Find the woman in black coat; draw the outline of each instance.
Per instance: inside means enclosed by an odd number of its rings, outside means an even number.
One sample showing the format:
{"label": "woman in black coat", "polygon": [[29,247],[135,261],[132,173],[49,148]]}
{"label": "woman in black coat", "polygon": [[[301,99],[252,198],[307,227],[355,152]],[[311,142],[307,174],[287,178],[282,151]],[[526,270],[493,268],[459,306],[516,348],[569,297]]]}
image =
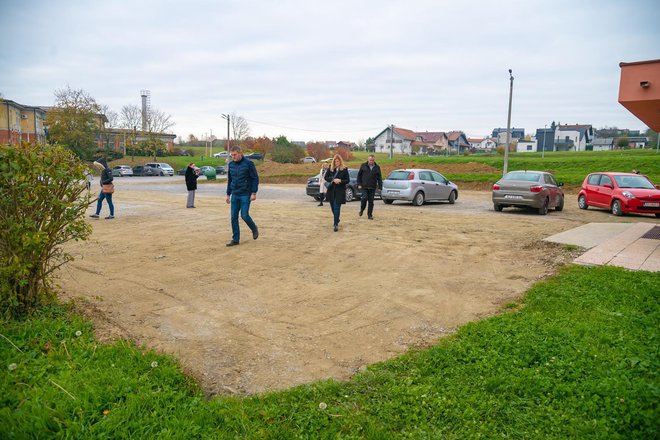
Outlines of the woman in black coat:
{"label": "woman in black coat", "polygon": [[187,168],[185,174],[185,178],[186,186],[188,191],[187,208],[195,208],[194,203],[195,195],[195,191],[197,188],[197,180],[199,177],[198,171],[197,171],[194,163],[190,163]]}
{"label": "woman in black coat", "polygon": [[326,172],[324,177],[327,189],[326,199],[329,203],[334,217],[333,231],[338,232],[338,225],[340,221],[340,215],[341,205],[346,203],[346,186],[350,180],[349,174],[341,156],[337,153],[333,159],[330,169]]}

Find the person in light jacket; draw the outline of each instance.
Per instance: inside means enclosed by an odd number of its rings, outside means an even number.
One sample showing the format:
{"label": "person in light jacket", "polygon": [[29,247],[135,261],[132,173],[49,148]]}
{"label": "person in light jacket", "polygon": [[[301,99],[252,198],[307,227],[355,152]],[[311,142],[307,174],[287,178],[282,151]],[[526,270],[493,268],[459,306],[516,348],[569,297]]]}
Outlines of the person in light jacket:
{"label": "person in light jacket", "polygon": [[323,162],[322,167],[319,174],[319,181],[320,189],[319,187],[320,197],[320,201],[318,206],[323,206],[323,202],[325,198],[327,191],[326,185],[324,185],[325,181],[325,175],[328,170],[329,166],[327,162]]}
{"label": "person in light jacket", "polygon": [[94,165],[99,168],[102,168],[100,183],[101,183],[101,191],[99,195],[95,214],[89,216],[93,218],[99,218],[102,207],[103,200],[107,200],[108,206],[111,214],[104,219],[114,219],[114,205],[112,201],[112,193],[103,193],[103,185],[112,184],[113,180],[112,172],[104,158],[95,160]]}
{"label": "person in light jacket", "polygon": [[333,159],[331,167],[325,175],[324,180],[330,184],[327,190],[326,200],[329,202],[333,215],[334,221],[333,228],[334,232],[338,232],[338,227],[340,220],[340,215],[341,205],[346,203],[346,186],[350,180],[350,176],[342,158],[339,154],[336,154]]}
{"label": "person in light jacket", "polygon": [[199,172],[196,168],[194,163],[190,163],[186,169],[185,176],[185,181],[188,192],[188,195],[186,208],[195,208],[194,202],[195,200],[195,192],[197,188],[197,180],[199,177]]}

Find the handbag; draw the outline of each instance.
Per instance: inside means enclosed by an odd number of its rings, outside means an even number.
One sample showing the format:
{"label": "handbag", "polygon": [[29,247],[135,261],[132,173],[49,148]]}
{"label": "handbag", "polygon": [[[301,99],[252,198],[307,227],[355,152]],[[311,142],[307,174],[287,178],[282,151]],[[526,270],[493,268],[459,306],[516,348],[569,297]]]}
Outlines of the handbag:
{"label": "handbag", "polygon": [[102,184],[102,192],[106,194],[110,194],[114,193],[114,184],[112,183],[108,184]]}
{"label": "handbag", "polygon": [[330,187],[332,184],[332,182],[326,182],[328,181],[324,182],[325,189],[326,188],[330,188]]}

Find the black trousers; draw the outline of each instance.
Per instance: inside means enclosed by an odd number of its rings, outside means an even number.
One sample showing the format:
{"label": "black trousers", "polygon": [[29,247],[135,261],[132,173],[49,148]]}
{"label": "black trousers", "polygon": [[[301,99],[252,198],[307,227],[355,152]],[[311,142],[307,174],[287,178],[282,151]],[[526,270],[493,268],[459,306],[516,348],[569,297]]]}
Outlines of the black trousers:
{"label": "black trousers", "polygon": [[365,211],[364,210],[368,202],[368,210],[367,212],[369,217],[373,216],[374,200],[376,189],[374,188],[362,188],[361,205],[361,211]]}

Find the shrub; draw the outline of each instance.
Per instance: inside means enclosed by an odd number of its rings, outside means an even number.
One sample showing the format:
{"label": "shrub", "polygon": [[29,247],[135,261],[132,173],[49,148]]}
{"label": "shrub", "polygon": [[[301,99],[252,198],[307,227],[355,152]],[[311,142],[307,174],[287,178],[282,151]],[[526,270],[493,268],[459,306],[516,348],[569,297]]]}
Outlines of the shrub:
{"label": "shrub", "polygon": [[19,146],[0,146],[0,314],[8,317],[26,315],[54,298],[52,272],[73,258],[62,250],[61,245],[71,240],[87,239],[92,228],[82,219],[89,202],[84,175],[85,165],[69,150],[60,146],[43,146],[25,143]]}
{"label": "shrub", "polygon": [[284,136],[280,136],[273,145],[272,160],[279,163],[299,163],[301,159],[305,156],[306,151],[299,145],[289,142]]}
{"label": "shrub", "polygon": [[353,155],[351,151],[347,148],[343,147],[339,147],[335,149],[335,154],[339,154],[345,162],[347,162],[353,160]]}

